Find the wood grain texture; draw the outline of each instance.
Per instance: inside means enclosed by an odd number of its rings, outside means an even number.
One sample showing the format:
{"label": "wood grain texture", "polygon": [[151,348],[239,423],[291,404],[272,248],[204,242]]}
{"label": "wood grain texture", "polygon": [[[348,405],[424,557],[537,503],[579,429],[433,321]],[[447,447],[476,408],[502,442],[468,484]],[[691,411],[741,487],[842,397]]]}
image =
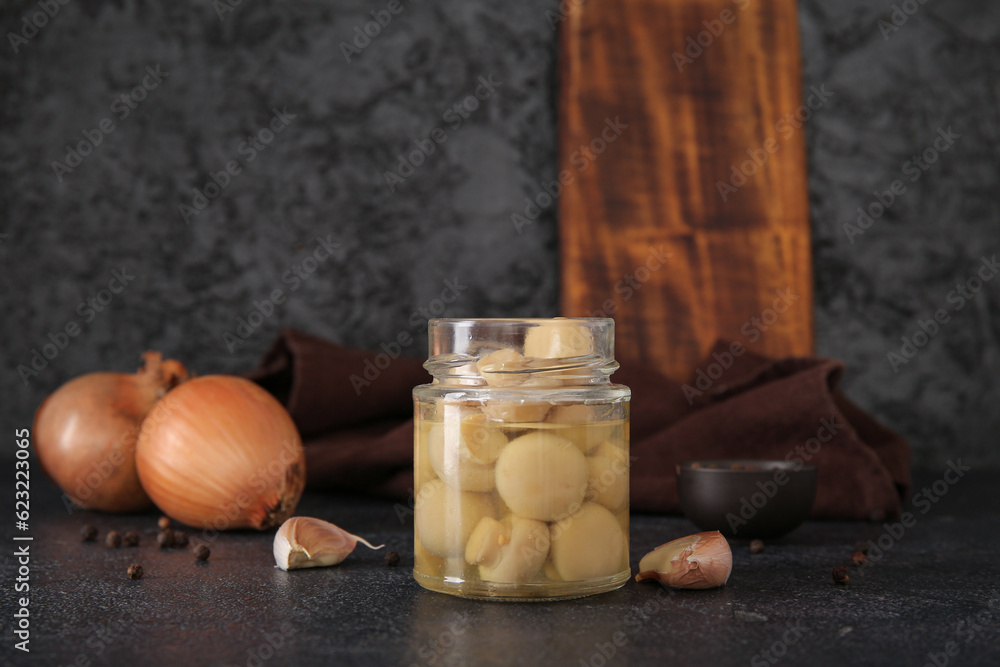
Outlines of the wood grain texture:
{"label": "wood grain texture", "polygon": [[[685,380],[719,336],[742,342],[756,352],[773,355],[810,355],[814,344],[811,258],[804,131],[794,115],[803,103],[796,0],[590,0],[570,11],[562,28],[559,115],[561,174],[568,183],[559,199],[562,309],[566,316],[614,316],[619,358],[646,360],[676,379]],[[780,292],[790,295],[791,305],[780,313],[773,309]],[[734,166],[753,174],[731,182]],[[719,182],[740,186],[720,194]]]}

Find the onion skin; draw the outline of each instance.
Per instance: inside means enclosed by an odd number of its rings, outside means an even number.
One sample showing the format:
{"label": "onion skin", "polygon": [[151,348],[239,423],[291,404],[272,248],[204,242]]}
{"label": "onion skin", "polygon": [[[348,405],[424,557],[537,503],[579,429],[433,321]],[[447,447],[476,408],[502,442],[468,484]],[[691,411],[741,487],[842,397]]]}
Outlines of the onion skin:
{"label": "onion skin", "polygon": [[64,384],[42,402],[35,414],[33,431],[37,456],[44,471],[74,503],[83,508],[118,513],[136,512],[149,508],[152,503],[140,484],[135,463],[136,443],[142,421],[160,398],[188,378],[188,372],[178,361],[163,360],[159,353],[151,351],[143,354],[144,366],[135,374],[100,372],[83,375]]}
{"label": "onion skin", "polygon": [[284,407],[270,394],[249,380],[233,376],[216,375],[196,378],[177,388],[155,406],[142,425],[136,456],[137,468],[143,487],[160,510],[175,520],[199,528],[221,530],[248,528],[264,530],[280,524],[292,515],[305,486],[305,454],[298,431]]}

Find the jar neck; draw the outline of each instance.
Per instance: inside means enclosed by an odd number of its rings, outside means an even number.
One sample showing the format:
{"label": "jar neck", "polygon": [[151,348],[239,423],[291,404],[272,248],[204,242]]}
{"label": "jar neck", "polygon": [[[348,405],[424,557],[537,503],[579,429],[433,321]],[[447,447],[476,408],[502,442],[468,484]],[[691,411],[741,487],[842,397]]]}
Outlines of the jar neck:
{"label": "jar neck", "polygon": [[424,366],[434,377],[434,383],[524,390],[572,386],[608,385],[611,374],[620,367],[613,357],[614,320],[591,318],[556,318],[552,319],[515,319],[432,320],[429,326],[429,357]]}

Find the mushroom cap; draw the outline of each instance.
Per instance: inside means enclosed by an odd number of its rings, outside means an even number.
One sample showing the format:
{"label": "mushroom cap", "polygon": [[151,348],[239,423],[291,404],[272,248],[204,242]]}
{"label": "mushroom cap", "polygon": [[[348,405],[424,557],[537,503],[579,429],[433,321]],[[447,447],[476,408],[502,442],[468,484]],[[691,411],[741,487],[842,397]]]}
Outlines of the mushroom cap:
{"label": "mushroom cap", "polygon": [[590,579],[611,576],[623,569],[623,550],[626,546],[625,536],[617,519],[603,506],[593,503],[587,503],[576,513],[552,526],[550,533],[551,541],[550,558],[561,578],[567,581]]}
{"label": "mushroom cap", "polygon": [[586,496],[587,500],[598,503],[615,512],[625,506],[629,498],[629,460],[625,450],[609,442],[604,442],[587,460],[590,477]]}
{"label": "mushroom cap", "polygon": [[433,423],[427,433],[427,452],[431,467],[441,479],[451,486],[467,491],[491,491],[495,486],[494,463],[507,443],[507,437],[496,427],[490,426],[484,415],[480,413],[458,420],[452,420]]}
{"label": "mushroom cap", "polygon": [[496,486],[500,496],[513,513],[521,517],[545,521],[554,521],[572,514],[582,504],[588,483],[589,471],[585,457],[572,442],[546,431],[538,430],[514,439],[502,451],[496,463]]}
{"label": "mushroom cap", "polygon": [[469,537],[476,525],[485,517],[494,515],[495,510],[489,494],[462,491],[449,486],[440,480],[433,480],[422,487],[416,498],[414,519],[416,533],[422,544],[430,553],[446,558],[462,556]]}

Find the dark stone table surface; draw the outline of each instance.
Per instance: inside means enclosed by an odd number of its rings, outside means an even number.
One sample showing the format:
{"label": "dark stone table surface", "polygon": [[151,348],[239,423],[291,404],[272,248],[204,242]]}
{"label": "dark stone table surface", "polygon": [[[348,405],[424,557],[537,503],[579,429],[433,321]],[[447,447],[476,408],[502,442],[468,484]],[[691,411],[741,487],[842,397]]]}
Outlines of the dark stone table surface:
{"label": "dark stone table surface", "polygon": [[[387,567],[382,554],[361,547],[343,563],[331,568],[284,572],[273,567],[270,533],[229,533],[214,539],[210,561],[198,564],[187,550],[160,551],[155,544],[157,514],[116,516],[65,510],[58,493],[34,467],[29,530],[16,531],[12,510],[0,528],[3,557],[2,611],[4,627],[0,663],[20,665],[545,665],[831,665],[1000,665],[1000,505],[997,501],[1000,474],[971,471],[951,485],[937,483],[946,493],[934,503],[926,492],[906,504],[916,522],[909,528],[846,522],[808,522],[784,540],[768,544],[764,552],[753,556],[744,542],[733,542],[734,570],[728,585],[718,590],[670,592],[654,583],[629,581],[621,590],[588,598],[552,603],[506,603],[469,601],[423,590],[412,580],[412,517],[399,517],[393,502],[309,493],[302,501],[298,514],[323,517],[401,553],[401,566]],[[633,515],[630,544],[633,573],[640,557],[655,546],[696,530],[685,518]],[[21,593],[15,593],[19,566],[13,550],[29,545],[30,655],[15,649],[12,623]],[[868,566],[852,569],[849,585],[834,585],[831,568],[848,563],[856,540],[882,540],[882,555],[873,549]],[[141,530],[142,545],[132,549],[105,547],[102,536],[112,530]],[[82,544],[78,532],[86,522],[99,527],[101,540]],[[918,475],[918,488],[933,488],[944,472]],[[143,564],[145,578],[132,582],[125,573],[131,561]],[[13,508],[12,481],[5,481],[2,497]],[[14,541],[15,533],[32,541]]]}

